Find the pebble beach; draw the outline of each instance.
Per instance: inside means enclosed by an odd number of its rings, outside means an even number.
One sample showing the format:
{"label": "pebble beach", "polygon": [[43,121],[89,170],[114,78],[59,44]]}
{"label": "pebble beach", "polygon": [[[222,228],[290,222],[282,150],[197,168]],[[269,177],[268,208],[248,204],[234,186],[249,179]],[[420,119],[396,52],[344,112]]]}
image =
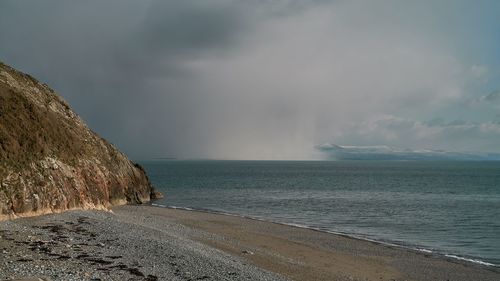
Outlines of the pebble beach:
{"label": "pebble beach", "polygon": [[500,280],[500,270],[495,267],[483,266],[438,256],[322,232],[239,217],[194,211],[179,210],[143,205],[114,207],[111,212],[74,210],[62,213],[0,222],[0,280],[256,280],[455,280]]}

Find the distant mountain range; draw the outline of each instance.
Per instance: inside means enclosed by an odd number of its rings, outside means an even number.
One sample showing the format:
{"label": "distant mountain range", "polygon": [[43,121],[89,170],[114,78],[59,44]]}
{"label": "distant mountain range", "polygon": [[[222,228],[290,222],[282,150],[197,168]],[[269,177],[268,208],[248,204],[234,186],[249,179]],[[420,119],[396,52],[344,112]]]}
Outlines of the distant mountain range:
{"label": "distant mountain range", "polygon": [[325,143],[314,147],[319,151],[324,153],[328,159],[335,160],[463,160],[482,161],[480,160],[500,161],[500,153],[460,152],[455,152],[440,150],[424,150],[402,149],[383,145],[377,146],[343,146],[330,143]]}

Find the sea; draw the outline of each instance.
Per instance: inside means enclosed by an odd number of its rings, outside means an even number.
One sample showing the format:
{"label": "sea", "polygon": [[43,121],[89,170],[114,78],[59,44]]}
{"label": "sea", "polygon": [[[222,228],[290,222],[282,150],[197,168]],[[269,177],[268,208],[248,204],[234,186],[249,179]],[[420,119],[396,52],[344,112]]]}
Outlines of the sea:
{"label": "sea", "polygon": [[166,197],[153,203],[158,206],[209,211],[241,216],[345,235],[468,261],[488,266],[500,266],[500,162],[377,161],[190,161],[165,160],[141,162],[153,183]]}

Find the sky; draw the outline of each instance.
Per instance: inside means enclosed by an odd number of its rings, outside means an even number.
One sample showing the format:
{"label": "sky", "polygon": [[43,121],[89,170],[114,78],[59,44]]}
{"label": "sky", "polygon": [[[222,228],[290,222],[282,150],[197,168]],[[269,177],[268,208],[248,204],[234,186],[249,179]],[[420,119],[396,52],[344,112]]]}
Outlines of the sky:
{"label": "sky", "polygon": [[134,159],[142,160],[157,157],[224,159],[317,159],[323,156],[314,146],[326,143],[354,146],[384,145],[412,149],[434,149],[462,152],[500,152],[500,0],[404,1],[388,0],[368,1],[286,0],[210,0],[156,1],[152,0],[26,1],[5,0],[0,2],[0,60],[35,77],[48,84],[64,97],[89,126]]}

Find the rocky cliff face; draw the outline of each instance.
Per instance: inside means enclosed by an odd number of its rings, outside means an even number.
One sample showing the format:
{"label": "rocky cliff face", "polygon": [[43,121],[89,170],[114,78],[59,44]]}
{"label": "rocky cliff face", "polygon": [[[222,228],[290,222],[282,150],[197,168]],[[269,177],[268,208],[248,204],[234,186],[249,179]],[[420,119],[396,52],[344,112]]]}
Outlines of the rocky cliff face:
{"label": "rocky cliff face", "polygon": [[159,195],[155,193],[143,169],[129,160],[112,145],[91,131],[85,124],[70,108],[67,103],[45,84],[0,62],[0,219],[42,214],[77,208],[90,209],[105,209],[112,205],[131,203],[141,203]]}

